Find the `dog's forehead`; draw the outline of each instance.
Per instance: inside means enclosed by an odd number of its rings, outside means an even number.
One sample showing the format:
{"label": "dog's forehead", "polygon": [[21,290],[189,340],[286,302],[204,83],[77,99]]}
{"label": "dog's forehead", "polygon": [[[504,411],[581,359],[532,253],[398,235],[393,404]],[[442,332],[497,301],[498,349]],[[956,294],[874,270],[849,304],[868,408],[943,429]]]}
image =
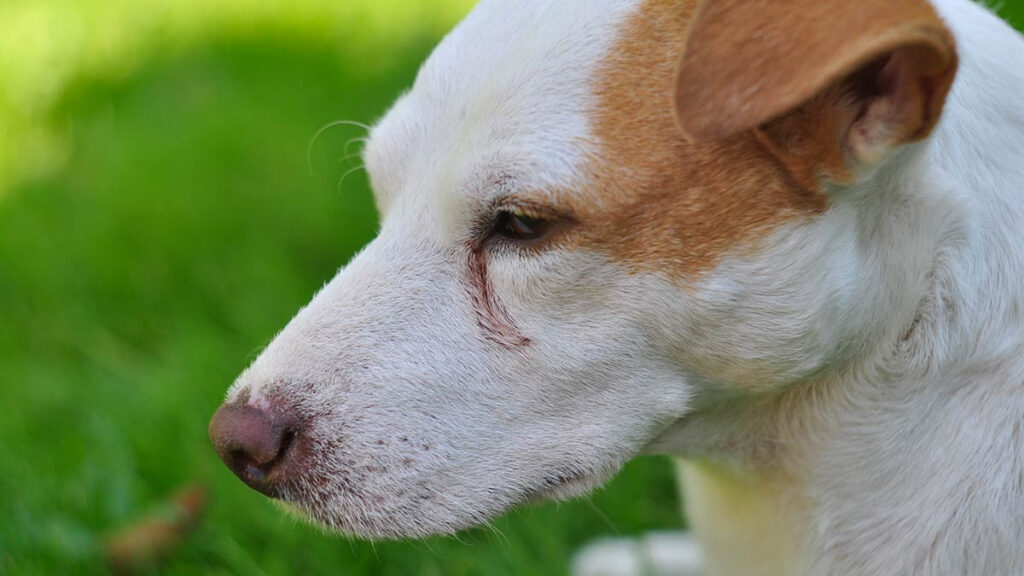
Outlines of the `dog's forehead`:
{"label": "dog's forehead", "polygon": [[432,233],[445,241],[459,237],[478,206],[511,187],[490,184],[510,181],[513,189],[537,197],[545,194],[585,224],[575,238],[581,246],[603,252],[631,270],[651,270],[688,279],[714,267],[725,254],[758,244],[773,229],[817,215],[827,207],[824,197],[795,187],[749,133],[705,144],[688,141],[675,124],[673,102],[677,71],[697,2],[693,0],[523,0],[485,0],[436,50],[421,71],[414,88],[375,129],[365,158],[383,209],[397,196],[411,224],[395,229],[425,231],[420,223],[430,220]]}
{"label": "dog's forehead", "polygon": [[374,129],[367,153],[367,163],[383,194],[424,193],[434,199],[467,191],[480,195],[474,183],[511,175],[523,189],[548,190],[568,188],[585,160],[586,142],[590,140],[590,119],[597,104],[593,77],[638,0],[484,0],[436,49],[422,68],[412,89]]}

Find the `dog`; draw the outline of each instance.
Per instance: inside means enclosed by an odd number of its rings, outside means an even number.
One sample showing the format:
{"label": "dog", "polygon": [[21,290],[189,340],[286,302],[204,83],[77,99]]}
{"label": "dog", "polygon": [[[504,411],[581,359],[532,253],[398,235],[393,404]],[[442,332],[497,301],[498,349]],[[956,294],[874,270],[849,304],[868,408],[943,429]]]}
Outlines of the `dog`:
{"label": "dog", "polygon": [[[1024,575],[1024,155],[1024,39],[987,9],[967,0],[483,0],[429,56],[410,91],[372,128],[364,157],[382,222],[379,235],[330,281],[235,382],[210,424],[210,438],[220,457],[246,484],[336,532],[374,540],[446,534],[482,523],[524,502],[577,497],[599,486],[640,452],[679,458],[686,506],[704,564],[677,568],[711,576]],[[624,573],[639,546],[619,546]]]}

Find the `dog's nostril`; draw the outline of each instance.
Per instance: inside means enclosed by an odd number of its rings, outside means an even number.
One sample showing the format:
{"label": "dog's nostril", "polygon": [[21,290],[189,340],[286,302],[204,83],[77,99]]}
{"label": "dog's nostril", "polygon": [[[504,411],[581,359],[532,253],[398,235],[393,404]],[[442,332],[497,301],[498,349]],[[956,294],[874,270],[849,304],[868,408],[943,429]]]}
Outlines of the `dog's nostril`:
{"label": "dog's nostril", "polygon": [[296,429],[289,427],[284,430],[277,457],[279,459],[288,455],[292,445],[296,438],[297,434]]}
{"label": "dog's nostril", "polygon": [[246,475],[250,481],[255,482],[263,482],[266,476],[266,474],[259,467],[252,464],[247,464],[245,467],[245,471]]}
{"label": "dog's nostril", "polygon": [[297,437],[297,429],[289,422],[285,423],[281,417],[250,406],[233,404],[220,407],[210,423],[210,439],[222,461],[244,482],[252,488],[269,496],[276,496],[277,487],[287,474],[286,465]]}
{"label": "dog's nostril", "polygon": [[263,482],[272,466],[273,462],[262,465],[258,463],[245,452],[241,450],[233,450],[230,455],[231,461],[228,466],[233,470],[237,469],[242,471],[244,475],[242,479],[248,482]]}

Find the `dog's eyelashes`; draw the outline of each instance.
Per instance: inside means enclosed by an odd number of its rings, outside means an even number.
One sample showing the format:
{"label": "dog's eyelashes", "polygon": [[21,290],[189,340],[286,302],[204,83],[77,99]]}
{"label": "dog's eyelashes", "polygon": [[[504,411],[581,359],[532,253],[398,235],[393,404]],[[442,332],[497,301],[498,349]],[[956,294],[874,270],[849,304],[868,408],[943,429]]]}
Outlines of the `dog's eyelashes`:
{"label": "dog's eyelashes", "polygon": [[529,241],[541,239],[550,231],[554,223],[553,219],[532,215],[516,210],[507,210],[499,213],[496,228],[496,232],[506,239],[521,241]]}

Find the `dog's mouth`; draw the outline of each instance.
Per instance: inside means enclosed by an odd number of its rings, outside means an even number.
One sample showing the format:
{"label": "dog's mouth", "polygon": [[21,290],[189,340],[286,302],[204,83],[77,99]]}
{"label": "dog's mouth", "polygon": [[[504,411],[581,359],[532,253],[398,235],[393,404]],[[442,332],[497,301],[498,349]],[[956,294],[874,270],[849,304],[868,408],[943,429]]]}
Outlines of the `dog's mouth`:
{"label": "dog's mouth", "polygon": [[[429,494],[412,494],[413,489],[399,488],[389,496],[378,489],[382,485],[390,485],[394,479],[366,477],[363,490],[353,484],[350,478],[344,475],[336,479],[310,470],[309,474],[284,486],[273,494],[275,505],[288,515],[348,537],[388,540],[451,534],[491,520],[520,505],[534,505],[552,501],[562,501],[586,495],[604,482],[609,475],[582,471],[556,472],[545,475],[531,488],[519,491],[496,487],[481,490],[489,495],[488,501],[478,502],[470,509],[452,510],[452,503],[462,505],[461,489],[450,486],[436,488]],[[440,519],[432,525],[424,519]]]}
{"label": "dog's mouth", "polygon": [[566,500],[585,495],[615,474],[619,467],[593,466],[573,454],[546,455],[547,465],[537,462],[530,472],[521,468],[532,460],[524,454],[510,461],[482,462],[467,455],[467,447],[453,448],[435,434],[415,429],[364,432],[350,429],[343,436],[331,419],[321,420],[302,414],[292,405],[278,399],[261,408],[237,403],[221,408],[211,424],[211,438],[221,457],[245,484],[271,498],[289,514],[339,534],[371,539],[394,539],[449,534],[487,522],[517,506],[555,500]]}

